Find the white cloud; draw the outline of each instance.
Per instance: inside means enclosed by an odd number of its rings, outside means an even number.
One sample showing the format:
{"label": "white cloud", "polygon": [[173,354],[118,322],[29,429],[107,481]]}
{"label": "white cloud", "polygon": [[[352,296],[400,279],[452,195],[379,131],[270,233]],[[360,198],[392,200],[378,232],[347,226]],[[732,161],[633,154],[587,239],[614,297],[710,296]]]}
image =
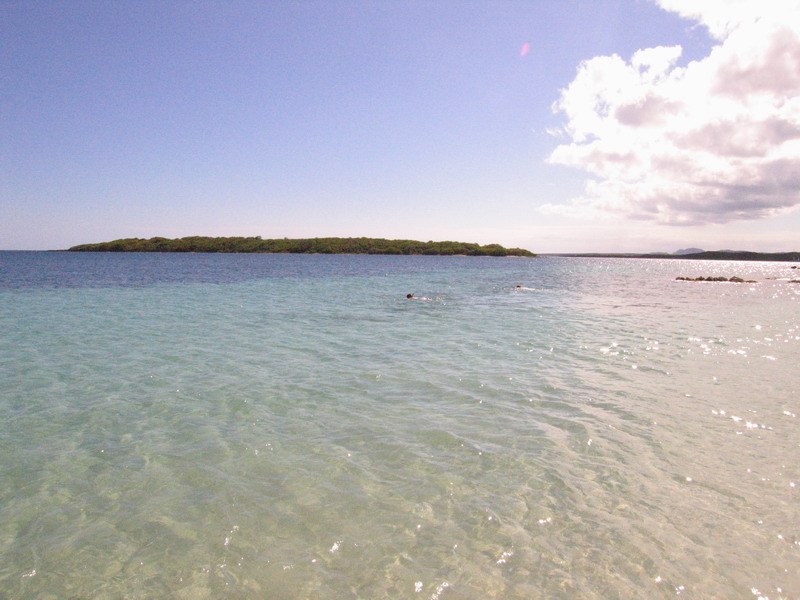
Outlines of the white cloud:
{"label": "white cloud", "polygon": [[707,57],[680,67],[681,46],[649,48],[638,51],[627,61],[617,55],[596,57],[582,63],[574,80],[561,94],[553,109],[567,117],[563,129],[569,140],[551,153],[549,162],[583,169],[593,176],[583,195],[567,206],[547,205],[544,211],[568,213],[605,213],[668,224],[724,223],[735,220],[764,218],[800,205],[800,0],[772,3],[747,0],[657,0],[662,7],[704,25],[717,42]]}

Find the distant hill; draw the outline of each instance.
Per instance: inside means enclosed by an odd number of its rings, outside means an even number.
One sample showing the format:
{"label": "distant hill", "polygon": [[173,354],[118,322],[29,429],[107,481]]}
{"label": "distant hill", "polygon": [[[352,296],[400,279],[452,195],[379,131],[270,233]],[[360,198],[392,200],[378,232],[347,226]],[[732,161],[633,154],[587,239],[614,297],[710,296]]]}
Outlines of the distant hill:
{"label": "distant hill", "polygon": [[81,252],[163,252],[248,253],[384,254],[389,255],[457,255],[480,256],[511,256],[534,257],[533,253],[525,249],[515,248],[508,249],[498,244],[483,245],[453,241],[425,242],[410,240],[392,240],[373,238],[363,238],[260,239],[262,237],[205,237],[196,236],[174,239],[156,237],[148,239],[138,238],[119,239],[114,241],[74,246],[68,251]]}
{"label": "distant hill", "polygon": [[704,252],[704,250],[697,248],[687,248],[683,249],[680,249],[674,252],[673,251],[673,255],[677,255],[698,254]]}

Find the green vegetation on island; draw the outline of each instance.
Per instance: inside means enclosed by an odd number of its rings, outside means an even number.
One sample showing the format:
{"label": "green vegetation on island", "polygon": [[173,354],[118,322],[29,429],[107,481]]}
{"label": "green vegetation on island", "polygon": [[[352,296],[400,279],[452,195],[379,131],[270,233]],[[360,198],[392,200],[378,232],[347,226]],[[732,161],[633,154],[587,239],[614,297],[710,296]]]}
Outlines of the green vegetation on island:
{"label": "green vegetation on island", "polygon": [[419,255],[513,256],[532,257],[536,255],[527,250],[518,248],[507,249],[497,244],[483,245],[451,241],[425,242],[410,240],[392,240],[360,237],[356,238],[265,239],[258,237],[202,237],[197,236],[174,239],[156,237],[148,239],[136,238],[121,239],[107,242],[74,246],[68,251],[99,252],[173,252],[238,253],[285,253]]}

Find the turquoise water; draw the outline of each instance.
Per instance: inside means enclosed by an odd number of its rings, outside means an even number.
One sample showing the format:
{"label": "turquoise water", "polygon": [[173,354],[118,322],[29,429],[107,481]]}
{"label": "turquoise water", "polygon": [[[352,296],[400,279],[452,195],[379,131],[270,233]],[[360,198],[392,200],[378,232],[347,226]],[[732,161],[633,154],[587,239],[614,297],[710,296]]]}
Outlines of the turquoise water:
{"label": "turquoise water", "polygon": [[[167,255],[0,253],[0,598],[509,598],[800,597],[800,376],[800,285],[788,282],[799,273],[786,264],[607,259],[230,255]],[[758,284],[676,283],[678,275],[739,275]],[[406,301],[408,291],[424,299]]]}

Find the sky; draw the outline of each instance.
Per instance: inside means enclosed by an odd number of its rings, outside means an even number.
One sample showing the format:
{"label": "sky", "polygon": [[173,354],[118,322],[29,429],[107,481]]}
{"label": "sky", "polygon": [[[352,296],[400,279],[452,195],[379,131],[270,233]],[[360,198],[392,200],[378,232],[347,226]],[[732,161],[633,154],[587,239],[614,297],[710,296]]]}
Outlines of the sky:
{"label": "sky", "polygon": [[800,250],[800,1],[713,0],[296,1],[2,0],[0,4],[0,249],[54,249],[127,237],[244,236],[279,238],[353,236],[494,243],[542,252],[669,252],[686,247],[766,251]]}

